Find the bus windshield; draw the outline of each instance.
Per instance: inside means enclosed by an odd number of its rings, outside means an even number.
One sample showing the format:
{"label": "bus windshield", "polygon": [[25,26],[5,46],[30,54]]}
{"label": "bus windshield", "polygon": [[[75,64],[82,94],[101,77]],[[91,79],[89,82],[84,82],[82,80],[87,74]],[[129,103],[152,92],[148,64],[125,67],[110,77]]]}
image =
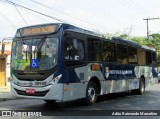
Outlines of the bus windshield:
{"label": "bus windshield", "polygon": [[35,70],[48,70],[56,66],[57,65],[58,55],[58,38],[45,38],[39,39],[41,38],[35,38],[25,39],[25,40],[20,38],[16,38],[13,40],[12,51],[12,57],[11,62],[12,68],[15,70],[22,70],[26,71]]}

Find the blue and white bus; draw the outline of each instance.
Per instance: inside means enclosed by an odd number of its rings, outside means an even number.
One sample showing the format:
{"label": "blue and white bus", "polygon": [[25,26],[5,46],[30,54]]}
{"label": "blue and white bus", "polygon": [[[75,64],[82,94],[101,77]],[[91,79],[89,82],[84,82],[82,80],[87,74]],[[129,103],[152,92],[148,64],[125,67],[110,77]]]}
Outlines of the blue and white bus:
{"label": "blue and white bus", "polygon": [[12,78],[11,87],[13,95],[17,97],[28,98],[41,99],[48,103],[59,101],[65,101],[77,99],[82,99],[88,105],[95,103],[98,95],[101,95],[131,90],[134,93],[140,94],[144,93],[146,87],[157,82],[156,53],[154,49],[149,48],[139,45],[134,42],[126,40],[119,38],[105,39],[94,33],[68,24],[59,23],[55,24],[46,24],[26,27],[18,29],[15,36],[13,40],[12,48],[11,63],[11,70]]}

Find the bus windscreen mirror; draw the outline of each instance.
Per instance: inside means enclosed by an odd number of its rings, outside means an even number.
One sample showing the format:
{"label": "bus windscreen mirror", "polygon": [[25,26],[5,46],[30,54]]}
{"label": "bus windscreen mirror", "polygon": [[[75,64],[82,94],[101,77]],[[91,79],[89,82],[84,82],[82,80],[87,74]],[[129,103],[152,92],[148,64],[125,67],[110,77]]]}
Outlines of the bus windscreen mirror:
{"label": "bus windscreen mirror", "polygon": [[37,47],[33,46],[32,47],[32,51],[35,52],[35,48]]}
{"label": "bus windscreen mirror", "polygon": [[79,56],[75,56],[75,60],[79,60]]}
{"label": "bus windscreen mirror", "polygon": [[23,45],[23,52],[26,52],[27,50],[27,45]]}
{"label": "bus windscreen mirror", "polygon": [[78,49],[78,44],[77,39],[73,39],[73,46],[77,51]]}
{"label": "bus windscreen mirror", "polygon": [[4,53],[5,49],[5,45],[6,44],[2,43],[2,48],[1,46],[2,55]]}

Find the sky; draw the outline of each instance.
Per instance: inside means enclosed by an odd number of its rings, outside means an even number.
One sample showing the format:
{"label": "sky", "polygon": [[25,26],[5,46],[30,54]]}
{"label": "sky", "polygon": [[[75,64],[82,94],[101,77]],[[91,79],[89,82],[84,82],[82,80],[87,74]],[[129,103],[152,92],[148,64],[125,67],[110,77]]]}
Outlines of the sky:
{"label": "sky", "polygon": [[[11,0],[16,3],[37,11],[53,17],[57,19],[61,19],[61,22],[69,23],[85,29],[97,32],[104,34],[105,33],[109,33],[113,34],[119,32],[128,34],[132,36],[147,36],[147,25],[144,19],[149,18],[159,18],[160,16],[160,0]],[[26,26],[41,24],[48,23],[56,23],[60,21],[46,17],[17,6],[16,7],[7,3],[1,2],[6,0],[0,0],[0,37],[14,37],[17,29]],[[160,19],[154,20],[149,20],[149,34],[156,33],[160,33]]]}

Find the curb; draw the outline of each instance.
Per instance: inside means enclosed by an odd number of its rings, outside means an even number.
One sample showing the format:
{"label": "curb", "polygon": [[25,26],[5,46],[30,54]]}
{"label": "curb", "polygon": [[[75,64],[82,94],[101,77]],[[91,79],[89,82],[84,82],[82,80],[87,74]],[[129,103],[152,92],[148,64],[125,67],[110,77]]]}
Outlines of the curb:
{"label": "curb", "polygon": [[4,90],[0,91],[0,102],[3,101],[12,100],[17,98],[15,97],[13,97],[10,91],[2,91]]}
{"label": "curb", "polygon": [[12,97],[10,98],[0,98],[0,102],[10,100],[14,100],[18,98]]}
{"label": "curb", "polygon": [[2,98],[1,97],[0,102],[10,100],[14,100],[14,97],[13,99],[11,98]]}
{"label": "curb", "polygon": [[7,98],[0,98],[0,102],[11,100],[23,99],[21,98],[14,97],[11,97]]}

